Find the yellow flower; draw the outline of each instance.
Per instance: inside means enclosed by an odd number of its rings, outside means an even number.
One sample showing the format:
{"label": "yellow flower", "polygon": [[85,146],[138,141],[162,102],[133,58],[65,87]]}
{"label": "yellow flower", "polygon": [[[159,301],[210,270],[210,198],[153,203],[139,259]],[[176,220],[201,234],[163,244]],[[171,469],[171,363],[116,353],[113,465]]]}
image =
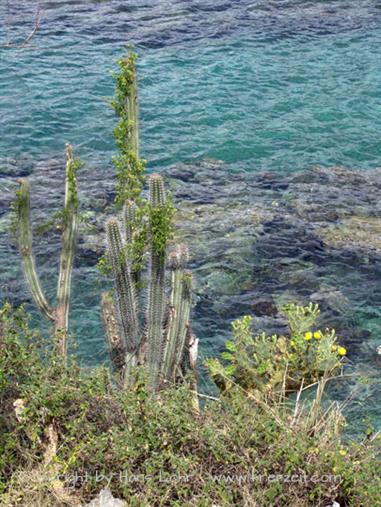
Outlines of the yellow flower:
{"label": "yellow flower", "polygon": [[291,347],[294,347],[295,346],[295,342],[296,341],[292,340],[290,342]]}
{"label": "yellow flower", "polygon": [[312,336],[312,332],[306,332],[304,336],[304,339],[307,341],[311,340],[313,335]]}
{"label": "yellow flower", "polygon": [[346,355],[347,352],[345,348],[341,346],[339,346],[337,351],[340,356],[342,356]]}
{"label": "yellow flower", "polygon": [[319,339],[323,336],[322,335],[320,331],[316,331],[315,333],[314,331],[313,337],[318,340]]}
{"label": "yellow flower", "polygon": [[341,456],[345,456],[347,455],[347,451],[343,449],[341,449],[340,448],[339,453]]}

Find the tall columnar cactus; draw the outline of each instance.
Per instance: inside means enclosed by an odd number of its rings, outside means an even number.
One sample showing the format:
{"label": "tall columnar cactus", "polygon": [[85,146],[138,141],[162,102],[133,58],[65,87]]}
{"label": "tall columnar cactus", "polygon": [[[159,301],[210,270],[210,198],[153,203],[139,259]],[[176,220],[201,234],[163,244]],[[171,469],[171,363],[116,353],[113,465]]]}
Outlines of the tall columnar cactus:
{"label": "tall columnar cactus", "polygon": [[[197,341],[190,331],[189,324],[191,305],[191,274],[185,270],[187,261],[186,247],[180,246],[170,256],[169,262],[172,288],[169,301],[166,292],[166,265],[167,245],[172,229],[173,208],[167,198],[162,177],[156,173],[149,177],[149,201],[144,199],[142,193],[144,182],[144,164],[139,158],[139,145],[137,90],[135,55],[131,53],[119,61],[120,72],[116,77],[116,95],[113,105],[119,120],[114,133],[120,153],[113,159],[117,170],[117,193],[116,204],[123,207],[123,227],[121,231],[116,219],[112,218],[106,223],[107,255],[112,268],[115,289],[113,301],[107,293],[102,298],[102,309],[111,358],[116,369],[124,379],[125,386],[131,383],[131,368],[138,364],[146,364],[151,390],[155,391],[166,382],[174,382],[183,373],[185,365],[194,370]],[[146,272],[148,276],[148,296],[144,295],[142,277]],[[142,301],[149,301],[144,318],[140,309]],[[146,253],[149,259],[149,266],[147,272],[142,269]]]}
{"label": "tall columnar cactus", "polygon": [[154,389],[159,382],[160,365],[162,360],[164,340],[164,332],[163,327],[165,308],[165,266],[166,238],[160,229],[161,225],[161,220],[165,206],[165,193],[163,180],[160,175],[153,174],[149,181],[149,197],[150,213],[149,218],[150,244],[149,246],[150,262],[147,327],[147,361],[151,385]]}
{"label": "tall columnar cactus", "polygon": [[119,59],[118,64],[120,69],[120,73],[116,75],[116,94],[112,104],[119,120],[114,130],[114,135],[119,151],[118,155],[114,157],[113,161],[116,168],[117,178],[116,197],[115,201],[117,205],[121,207],[127,199],[139,200],[144,183],[144,172],[145,164],[139,157],[139,128],[138,105],[137,83],[136,64],[136,54],[130,52],[126,57]]}
{"label": "tall columnar cactus", "polygon": [[30,190],[29,183],[23,179],[19,181],[20,187],[17,193],[18,227],[19,246],[24,270],[33,299],[44,316],[54,323],[56,343],[59,354],[66,357],[67,351],[67,340],[69,305],[71,290],[71,283],[76,237],[78,213],[77,171],[80,163],[74,159],[72,145],[66,144],[66,156],[65,197],[62,217],[63,221],[62,246],[60,261],[59,275],[57,287],[57,303],[54,308],[49,305],[42,289],[36,267],[32,246],[32,232],[30,214]]}
{"label": "tall columnar cactus", "polygon": [[137,298],[134,284],[129,263],[126,254],[126,250],[123,244],[118,222],[115,218],[110,218],[106,224],[107,246],[109,259],[110,259],[115,282],[117,305],[117,316],[120,324],[121,332],[125,347],[127,352],[133,352],[137,349],[140,332],[139,328]]}
{"label": "tall columnar cactus", "polygon": [[192,279],[190,271],[185,271],[185,267],[188,259],[188,253],[187,249],[184,245],[180,245],[169,257],[169,266],[171,273],[171,291],[168,321],[168,326],[165,338],[164,354],[162,364],[162,371],[164,378],[170,381],[175,379],[173,377],[179,369],[184,352],[189,324],[189,320],[191,307],[191,281]]}

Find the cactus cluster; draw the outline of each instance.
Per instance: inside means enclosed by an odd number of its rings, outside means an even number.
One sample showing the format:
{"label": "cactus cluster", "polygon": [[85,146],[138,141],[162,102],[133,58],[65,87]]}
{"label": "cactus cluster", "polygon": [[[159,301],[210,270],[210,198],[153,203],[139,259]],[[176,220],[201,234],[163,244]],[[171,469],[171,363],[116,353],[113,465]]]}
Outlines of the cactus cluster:
{"label": "cactus cluster", "polygon": [[[146,298],[140,293],[144,291],[140,278],[142,273],[133,272],[131,254],[135,230],[138,235],[139,224],[132,221],[133,207],[130,201],[126,201],[123,211],[123,227],[114,216],[106,222],[107,255],[111,265],[115,289],[112,301],[110,293],[105,293],[102,298],[102,309],[111,358],[116,369],[121,375],[126,386],[132,382],[132,368],[140,363],[146,365],[151,389],[155,391],[167,382],[174,382],[184,374],[184,364],[194,367],[195,362],[187,355],[191,344],[197,343],[190,330],[189,322],[191,306],[191,274],[186,268],[188,254],[185,245],[179,245],[166,257],[166,239],[160,227],[160,213],[166,209],[166,198],[163,180],[160,175],[154,174],[149,179],[149,187],[147,248],[149,256],[148,279],[148,308],[144,313],[141,302]],[[166,293],[166,263],[171,275],[171,291],[168,299]]]}
{"label": "cactus cluster", "polygon": [[[114,133],[120,154],[113,159],[117,169],[117,193],[116,204],[123,205],[122,228],[116,218],[111,218],[106,222],[107,256],[112,271],[115,288],[113,298],[109,292],[102,296],[102,311],[111,358],[125,385],[132,381],[131,373],[135,365],[146,364],[151,390],[156,391],[164,382],[174,382],[184,371],[184,364],[194,368],[197,351],[197,341],[190,331],[189,322],[191,303],[191,273],[186,271],[187,248],[179,245],[169,256],[168,263],[171,274],[171,293],[168,300],[166,292],[166,270],[168,242],[172,228],[173,209],[167,198],[162,177],[153,173],[149,178],[149,196],[147,201],[142,196],[144,181],[144,164],[139,158],[139,132],[137,86],[135,60],[137,56],[131,53],[119,61],[120,73],[116,76],[116,97],[113,105],[119,121]],[[143,260],[146,253],[149,259],[148,276],[148,295],[144,294],[142,284]],[[146,312],[142,311],[144,301],[148,301]],[[187,359],[186,352],[192,343],[191,348]]]}
{"label": "cactus cluster", "polygon": [[[151,390],[156,392],[165,382],[176,382],[188,368],[195,370],[197,351],[197,340],[190,331],[189,322],[191,306],[191,274],[186,268],[188,254],[186,247],[179,245],[167,256],[168,245],[172,230],[173,208],[167,196],[162,177],[156,173],[149,177],[149,199],[143,197],[145,163],[139,157],[139,143],[137,85],[135,62],[136,55],[132,53],[118,61],[120,73],[116,75],[116,97],[112,104],[119,120],[114,132],[119,152],[114,161],[117,170],[116,205],[122,208],[122,226],[117,218],[113,217],[106,222],[107,249],[106,258],[114,280],[114,291],[102,294],[101,306],[111,360],[125,386],[133,381],[132,373],[136,365],[146,364]],[[66,145],[67,156],[64,207],[61,215],[63,232],[56,305],[52,306],[48,303],[41,286],[32,249],[32,233],[30,215],[30,189],[27,181],[21,181],[17,199],[19,242],[23,265],[32,296],[44,316],[54,323],[56,343],[59,355],[67,357],[68,320],[72,273],[78,218],[77,172],[79,164],[74,158],[71,145]],[[171,291],[169,296],[166,290],[166,268],[167,260],[171,278]],[[144,290],[144,278],[148,275],[148,296]],[[149,269],[144,269],[144,260],[149,257]]]}
{"label": "cactus cluster", "polygon": [[61,356],[66,357],[67,353],[67,343],[69,308],[71,289],[71,282],[77,230],[78,212],[77,171],[80,163],[74,158],[71,144],[66,144],[66,153],[65,198],[61,215],[62,221],[62,248],[60,258],[59,276],[57,286],[57,301],[54,307],[50,306],[44,294],[36,268],[36,264],[32,247],[32,232],[30,212],[30,190],[29,183],[25,180],[19,180],[20,187],[17,194],[18,232],[19,247],[22,259],[23,267],[33,299],[43,315],[54,324],[54,332],[57,351]]}

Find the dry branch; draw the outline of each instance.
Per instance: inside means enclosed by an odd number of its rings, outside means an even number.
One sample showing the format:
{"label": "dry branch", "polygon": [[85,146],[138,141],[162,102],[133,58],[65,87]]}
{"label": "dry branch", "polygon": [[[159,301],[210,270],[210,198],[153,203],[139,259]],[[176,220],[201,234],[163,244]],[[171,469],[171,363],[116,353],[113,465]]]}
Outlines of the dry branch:
{"label": "dry branch", "polygon": [[36,14],[36,16],[34,26],[32,30],[22,43],[9,43],[0,45],[0,48],[25,48],[30,42],[39,29],[40,28],[43,12],[39,7],[36,13]]}

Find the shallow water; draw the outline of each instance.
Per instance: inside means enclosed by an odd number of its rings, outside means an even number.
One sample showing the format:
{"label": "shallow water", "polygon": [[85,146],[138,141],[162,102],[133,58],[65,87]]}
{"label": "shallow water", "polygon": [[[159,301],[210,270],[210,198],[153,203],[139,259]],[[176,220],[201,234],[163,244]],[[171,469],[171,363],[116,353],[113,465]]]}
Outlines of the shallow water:
{"label": "shallow water", "polygon": [[[97,178],[88,169],[81,184],[83,198],[90,206],[99,184],[110,192],[113,171],[109,163],[115,148],[111,134],[115,119],[107,103],[113,92],[112,70],[126,43],[134,44],[139,54],[142,153],[149,162],[149,170],[162,170],[181,162],[194,166],[195,162],[207,158],[222,160],[227,179],[231,173],[271,171],[287,174],[316,165],[328,167],[339,165],[364,172],[381,166],[381,4],[376,0],[342,1],[223,1],[137,0],[130,6],[123,0],[99,1],[4,1],[0,2],[0,44],[22,42],[33,27],[37,3],[42,7],[42,23],[30,46],[22,49],[0,48],[0,217],[1,298],[10,297],[17,301],[28,301],[14,247],[5,242],[4,232],[9,220],[6,212],[16,175],[30,175],[38,203],[35,216],[42,220],[59,202],[60,175],[55,164],[38,165],[37,161],[61,157],[65,141],[73,142],[78,155],[92,167],[97,167]],[[272,250],[277,263],[277,277],[263,279],[263,291],[273,296],[281,291],[309,299],[317,285],[339,288],[344,298],[354,305],[353,318],[346,321],[356,332],[368,331],[369,348],[377,346],[381,334],[379,257],[371,257],[371,269],[359,263],[351,274],[347,261],[330,263],[328,256],[309,281],[309,258],[300,263],[302,282],[289,281],[286,266],[289,261],[292,232],[277,237],[277,229],[284,227],[276,220],[270,227],[270,240],[261,242],[242,258],[242,265],[252,264],[253,280],[257,275],[254,265],[267,266]],[[106,359],[98,308],[100,287],[95,272],[92,251],[83,247],[74,278],[73,333],[78,337],[80,358],[87,364]],[[220,347],[226,336],[226,323],[234,317],[231,307],[232,294],[221,291],[219,309],[204,336],[204,355]],[[40,263],[43,282],[53,297],[58,244],[57,238],[48,249],[48,239],[41,241]],[[237,313],[246,310],[247,291],[233,282]],[[362,369],[374,370],[374,354],[357,348],[356,353]],[[229,287],[227,279],[214,274],[210,264],[209,290],[212,294],[218,284]],[[373,394],[365,393],[368,399],[358,413],[379,412]],[[203,324],[207,310],[197,310],[196,315]],[[301,284],[300,290],[293,293],[293,284]],[[242,183],[242,198],[248,189]]]}

